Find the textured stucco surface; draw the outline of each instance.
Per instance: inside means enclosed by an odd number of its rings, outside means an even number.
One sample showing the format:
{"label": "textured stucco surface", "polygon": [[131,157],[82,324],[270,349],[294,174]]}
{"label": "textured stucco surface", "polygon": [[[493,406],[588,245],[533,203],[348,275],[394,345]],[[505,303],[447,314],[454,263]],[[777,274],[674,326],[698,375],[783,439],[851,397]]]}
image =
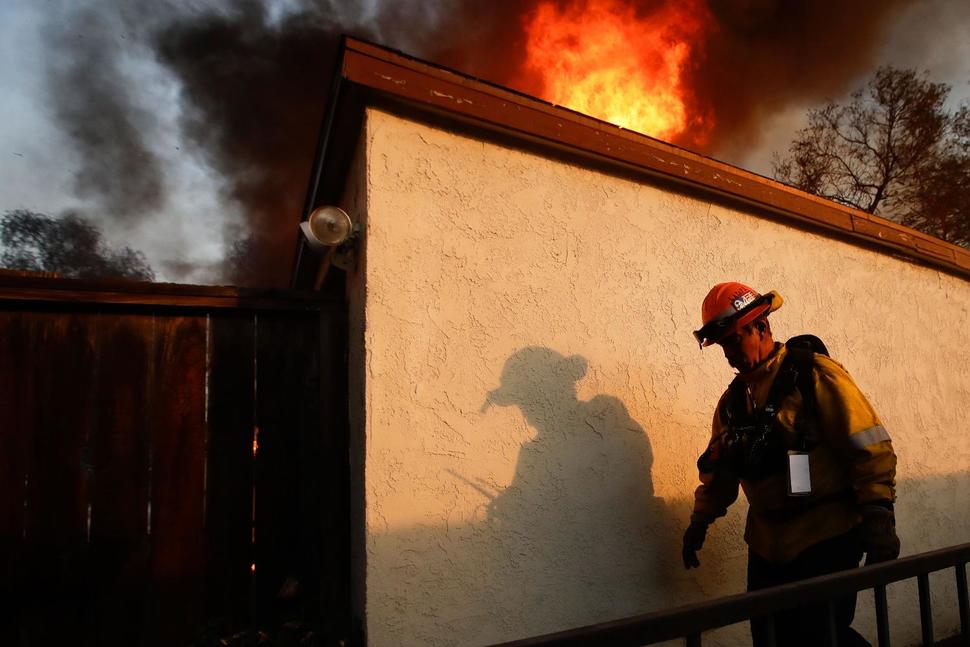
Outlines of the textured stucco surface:
{"label": "textured stucco surface", "polygon": [[[680,542],[696,480],[694,462],[708,440],[711,410],[732,373],[717,349],[700,352],[689,333],[698,325],[700,302],[712,284],[729,279],[781,292],[787,304],[771,318],[777,337],[812,331],[827,342],[880,412],[899,453],[898,521],[905,555],[970,540],[970,432],[969,349],[965,343],[970,283],[934,270],[664,189],[488,143],[370,109],[351,180],[353,217],[365,223],[366,256],[353,278],[353,398],[362,404],[363,519],[366,571],[366,627],[371,645],[481,645],[607,620],[741,591],[744,587],[743,498],[712,529],[698,569],[687,574],[680,565]],[[890,587],[894,637],[901,646],[919,641],[915,582]],[[932,577],[938,636],[955,632],[952,573]],[[705,644],[748,644],[744,626],[705,636]],[[863,595],[855,626],[872,637],[872,606]]]}

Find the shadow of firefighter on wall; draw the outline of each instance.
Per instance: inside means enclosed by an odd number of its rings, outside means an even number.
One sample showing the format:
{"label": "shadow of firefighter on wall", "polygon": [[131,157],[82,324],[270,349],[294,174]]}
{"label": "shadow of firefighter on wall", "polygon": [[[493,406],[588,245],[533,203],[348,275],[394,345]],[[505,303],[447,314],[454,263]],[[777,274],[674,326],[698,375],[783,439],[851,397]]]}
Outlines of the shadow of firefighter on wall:
{"label": "shadow of firefighter on wall", "polygon": [[671,579],[671,564],[676,561],[679,529],[668,506],[654,494],[651,472],[653,457],[649,439],[618,398],[600,394],[589,400],[578,400],[576,384],[587,372],[587,359],[576,355],[566,357],[546,347],[526,347],[515,352],[504,364],[500,387],[488,393],[485,406],[518,406],[536,436],[521,447],[512,482],[488,505],[487,522],[498,526],[502,559],[491,571],[493,590],[503,591],[505,611],[531,630],[558,629],[625,616],[664,606],[668,601],[657,597]]}

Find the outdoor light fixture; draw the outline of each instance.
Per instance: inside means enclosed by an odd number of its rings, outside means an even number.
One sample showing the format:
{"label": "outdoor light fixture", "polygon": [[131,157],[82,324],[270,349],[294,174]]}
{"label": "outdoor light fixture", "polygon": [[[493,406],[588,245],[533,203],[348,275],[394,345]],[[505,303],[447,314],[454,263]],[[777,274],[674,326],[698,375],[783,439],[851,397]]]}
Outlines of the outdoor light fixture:
{"label": "outdoor light fixture", "polygon": [[330,248],[337,247],[347,242],[355,232],[350,217],[344,210],[334,206],[325,206],[317,208],[311,212],[306,221],[299,223],[310,249],[319,253],[326,252]]}
{"label": "outdoor light fixture", "polygon": [[325,279],[330,266],[334,265],[345,270],[355,266],[355,249],[360,230],[359,225],[354,225],[346,212],[337,206],[322,206],[313,210],[305,221],[299,224],[308,248],[322,256],[313,289],[320,289]]}

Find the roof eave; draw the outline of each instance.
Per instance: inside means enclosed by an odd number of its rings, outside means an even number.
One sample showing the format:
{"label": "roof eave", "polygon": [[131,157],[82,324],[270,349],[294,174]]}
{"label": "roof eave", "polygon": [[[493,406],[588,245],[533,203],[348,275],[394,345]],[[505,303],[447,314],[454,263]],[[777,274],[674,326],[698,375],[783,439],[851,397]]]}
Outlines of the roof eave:
{"label": "roof eave", "polygon": [[[445,113],[474,126],[533,143],[539,143],[646,173],[770,211],[785,220],[811,225],[894,255],[902,254],[909,259],[970,278],[970,251],[880,217],[834,203],[770,179],[581,114],[357,39],[345,38],[327,118],[320,139],[320,147],[303,218],[317,205],[338,201],[360,127],[363,109],[367,103],[380,98],[397,100],[438,115]],[[292,285],[306,287],[314,276],[301,242]]]}

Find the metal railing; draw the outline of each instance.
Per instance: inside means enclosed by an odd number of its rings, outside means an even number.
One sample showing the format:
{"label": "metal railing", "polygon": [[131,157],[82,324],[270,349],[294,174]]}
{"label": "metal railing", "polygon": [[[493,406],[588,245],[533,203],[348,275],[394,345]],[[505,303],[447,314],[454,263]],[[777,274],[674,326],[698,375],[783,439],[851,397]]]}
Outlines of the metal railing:
{"label": "metal railing", "polygon": [[917,578],[923,645],[934,646],[934,638],[929,580],[929,573],[952,568],[955,573],[961,630],[961,645],[970,645],[970,610],[968,600],[966,565],[970,558],[970,542],[875,565],[804,580],[795,583],[649,613],[617,620],[505,643],[495,647],[520,647],[594,645],[606,647],[637,647],[683,637],[687,647],[700,647],[703,632],[752,619],[769,618],[770,643],[774,645],[774,627],[770,620],[775,613],[814,604],[828,604],[829,644],[836,646],[834,602],[838,597],[869,589],[873,589],[879,647],[890,647],[889,620],[886,585],[910,578]]}

